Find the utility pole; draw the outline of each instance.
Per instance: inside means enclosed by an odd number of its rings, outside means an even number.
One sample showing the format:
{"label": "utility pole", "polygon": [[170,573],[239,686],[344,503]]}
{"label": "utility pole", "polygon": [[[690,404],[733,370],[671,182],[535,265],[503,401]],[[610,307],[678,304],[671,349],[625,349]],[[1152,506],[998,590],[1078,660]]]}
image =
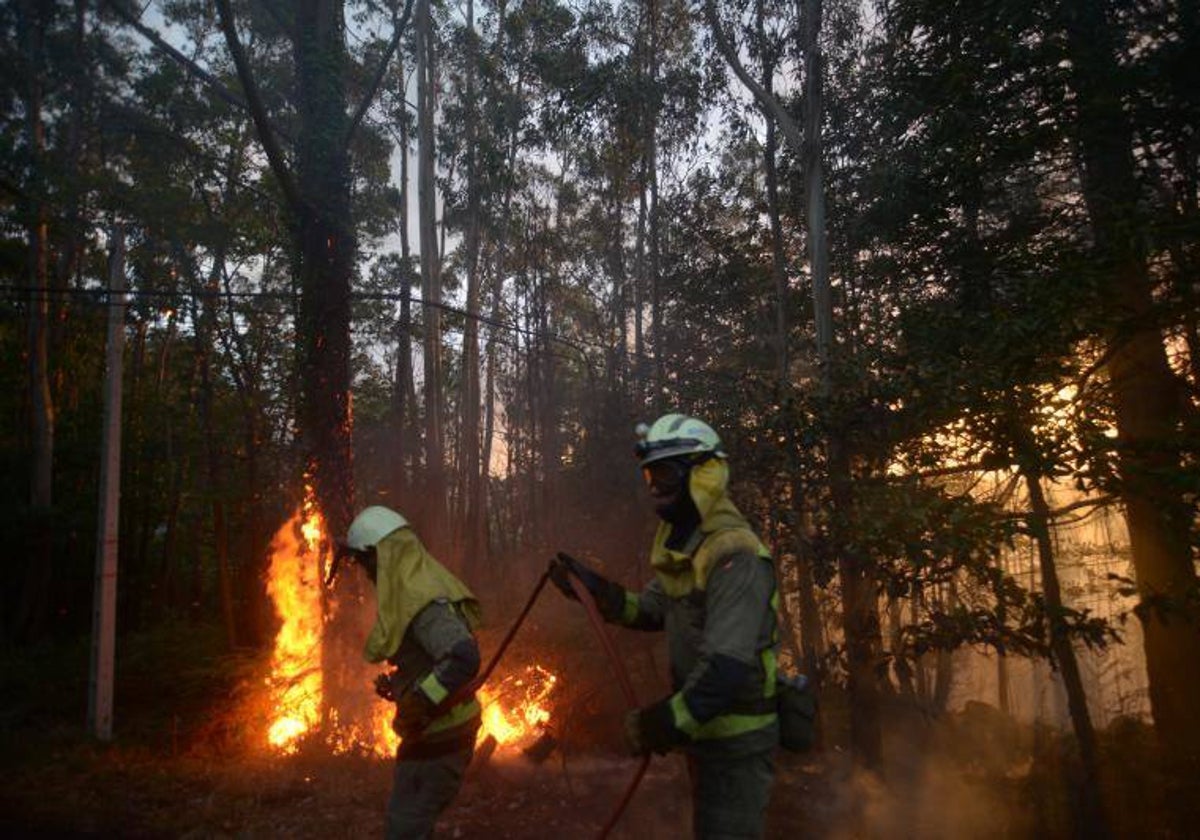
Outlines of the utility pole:
{"label": "utility pole", "polygon": [[113,695],[118,555],[122,390],[125,300],[125,251],[123,227],[117,222],[112,229],[110,254],[104,420],[101,453],[100,489],[93,613],[92,649],[89,686],[88,727],[101,742],[112,739]]}

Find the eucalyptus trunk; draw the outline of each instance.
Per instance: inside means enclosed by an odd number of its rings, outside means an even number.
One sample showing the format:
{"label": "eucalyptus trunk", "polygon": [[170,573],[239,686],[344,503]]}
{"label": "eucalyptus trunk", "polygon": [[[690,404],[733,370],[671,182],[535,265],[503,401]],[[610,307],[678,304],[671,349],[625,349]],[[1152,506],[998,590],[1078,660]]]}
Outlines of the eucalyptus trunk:
{"label": "eucalyptus trunk", "polygon": [[418,174],[419,240],[423,302],[425,461],[423,537],[436,554],[446,547],[446,492],[442,398],[441,299],[441,272],[438,251],[435,198],[435,148],[434,127],[436,67],[432,13],[429,0],[420,0],[416,9],[418,121]]}
{"label": "eucalyptus trunk", "polygon": [[881,653],[881,635],[875,577],[869,559],[854,548],[850,528],[853,506],[849,457],[838,418],[831,416],[834,395],[833,312],[825,229],[825,206],[821,125],[823,113],[823,62],[819,38],[822,21],[822,0],[803,0],[802,30],[805,73],[804,96],[805,109],[803,158],[811,271],[821,395],[827,410],[827,457],[833,508],[835,543],[838,547],[850,707],[851,743],[855,758],[867,767],[877,768],[883,759],[877,671]]}
{"label": "eucalyptus trunk", "polygon": [[465,536],[463,547],[463,567],[465,571],[482,563],[484,546],[482,473],[487,467],[481,463],[480,420],[481,401],[480,379],[479,317],[481,298],[481,273],[480,258],[482,215],[479,162],[476,150],[479,140],[479,122],[476,71],[478,60],[478,40],[475,30],[474,1],[468,0],[466,33],[468,49],[466,78],[465,127],[467,166],[467,213],[464,245],[467,275],[466,306],[467,316],[464,324],[462,386],[460,410],[461,446],[460,484],[462,488],[462,532]]}
{"label": "eucalyptus trunk", "polygon": [[[401,251],[400,280],[400,310],[397,328],[395,379],[392,396],[394,420],[395,445],[392,449],[392,492],[402,509],[408,505],[411,479],[416,466],[415,445],[418,435],[413,421],[415,398],[412,358],[412,283],[411,246],[409,236],[409,170],[410,124],[407,111],[398,124],[399,144],[399,227]],[[404,51],[397,52],[397,76],[404,81]]]}

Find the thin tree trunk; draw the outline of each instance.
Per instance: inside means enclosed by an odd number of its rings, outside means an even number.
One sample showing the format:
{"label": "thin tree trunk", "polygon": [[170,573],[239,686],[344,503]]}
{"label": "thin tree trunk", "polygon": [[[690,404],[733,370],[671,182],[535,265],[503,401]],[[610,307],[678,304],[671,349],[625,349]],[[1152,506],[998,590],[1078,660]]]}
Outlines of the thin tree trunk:
{"label": "thin tree trunk", "polygon": [[[663,408],[665,373],[665,362],[663,350],[660,346],[662,335],[661,238],[659,200],[659,185],[657,129],[658,115],[656,110],[654,117],[654,124],[649,135],[650,147],[648,151],[649,161],[649,283],[651,303],[650,347],[653,365],[650,407],[654,416],[658,416]],[[655,35],[654,55],[658,52],[657,39]],[[654,76],[657,80],[657,64],[654,64]]]}
{"label": "thin tree trunk", "polygon": [[[241,428],[246,454],[246,500],[241,511],[244,528],[244,548],[240,555],[245,558],[234,581],[235,602],[248,605],[238,612],[241,617],[239,639],[243,644],[257,645],[269,632],[271,609],[261,584],[265,570],[269,540],[267,517],[263,515],[263,496],[259,471],[259,450],[261,443],[261,390],[256,367],[251,361],[243,338],[239,332],[229,271],[222,270],[220,279],[228,300],[226,329],[222,331],[222,340],[231,361],[230,370],[237,391],[242,421]],[[270,264],[267,258],[263,267],[264,276],[269,272]]]}
{"label": "thin tree trunk", "polygon": [[[915,682],[916,695],[922,706],[928,708],[931,697],[928,670],[926,662],[927,656],[923,654],[916,654],[914,658]],[[910,620],[912,624],[917,625],[922,617],[921,613],[924,603],[923,592],[919,589],[912,594]]]}
{"label": "thin tree trunk", "polygon": [[[395,443],[390,449],[392,460],[391,490],[397,506],[404,510],[408,505],[410,485],[416,467],[415,444],[419,437],[411,420],[414,409],[415,395],[412,360],[411,270],[411,248],[408,228],[410,223],[409,202],[411,192],[409,186],[409,149],[410,143],[408,114],[406,110],[398,125],[400,166],[399,185],[399,226],[401,250],[400,283],[400,312],[396,330],[397,339],[395,377],[392,395]],[[399,50],[396,57],[398,74],[403,86],[405,78],[403,50]],[[401,100],[405,93],[401,90]]]}
{"label": "thin tree trunk", "polygon": [[397,323],[396,376],[393,388],[393,408],[396,438],[393,455],[392,491],[401,509],[408,504],[411,477],[410,468],[415,466],[412,450],[418,436],[411,419],[415,397],[412,358],[412,322],[411,303],[412,281],[409,261],[404,259],[400,269],[400,311]]}
{"label": "thin tree trunk", "polygon": [[205,445],[207,477],[207,491],[211,511],[219,596],[221,604],[227,647],[231,650],[236,648],[238,638],[236,616],[228,548],[228,533],[224,500],[225,482],[223,466],[224,456],[219,445],[215,424],[212,350],[215,345],[217,320],[216,299],[225,257],[223,248],[218,247],[214,253],[205,295],[200,304],[196,319],[194,351],[199,362],[199,394],[200,422]]}
{"label": "thin tree trunk", "polygon": [[26,138],[35,176],[31,184],[27,221],[27,276],[30,289],[28,335],[28,376],[30,395],[31,463],[30,488],[30,547],[21,596],[13,626],[18,636],[35,639],[43,633],[54,567],[52,505],[55,429],[54,403],[51,391],[48,348],[49,315],[48,232],[47,211],[41,195],[46,183],[44,176],[45,133],[42,118],[44,40],[46,24],[43,5],[29,0],[21,0],[18,7],[18,23],[26,72],[24,96]]}
{"label": "thin tree trunk", "polygon": [[[494,251],[494,264],[491,272],[492,280],[490,314],[491,325],[486,350],[486,390],[484,398],[484,429],[481,459],[484,488],[480,495],[481,507],[479,516],[483,533],[481,547],[485,554],[490,554],[491,506],[486,479],[490,476],[496,427],[497,375],[501,347],[498,330],[504,291],[504,278],[507,266],[510,214],[514,190],[513,179],[507,179],[499,213],[501,223]],[[515,171],[519,137],[515,124],[508,138],[507,171]],[[499,32],[494,49],[498,53],[502,50],[506,4],[501,0],[497,9]],[[519,100],[523,87],[518,80],[515,93]]]}
{"label": "thin tree trunk", "polygon": [[166,458],[170,472],[165,509],[164,531],[159,580],[159,611],[164,616],[173,616],[175,609],[181,598],[178,589],[178,559],[176,555],[178,536],[178,519],[182,498],[182,490],[187,474],[188,461],[183,451],[176,451],[174,430],[169,427],[166,432],[167,439]]}
{"label": "thin tree trunk", "polygon": [[[1011,715],[1011,692],[1007,653],[1003,644],[997,643],[997,696],[999,709],[1006,715]],[[1007,611],[1001,599],[997,609],[997,618],[1000,627],[1006,626],[1007,616]],[[1001,557],[998,561],[999,570],[1002,575],[1006,573],[1004,561]]]}
{"label": "thin tree trunk", "polygon": [[478,142],[479,126],[475,68],[478,60],[478,40],[475,32],[474,1],[467,0],[467,32],[468,46],[465,112],[467,153],[467,225],[464,245],[467,264],[466,320],[464,326],[464,334],[460,430],[461,437],[462,532],[464,536],[463,572],[472,571],[482,560],[481,553],[484,539],[482,519],[483,499],[480,441],[480,374],[479,319],[481,291],[480,260],[482,217],[479,164],[475,152]]}
{"label": "thin tree trunk", "polygon": [[[875,577],[868,558],[856,551],[845,528],[852,513],[850,462],[840,430],[840,423],[830,422],[827,449],[834,521],[839,559],[850,700],[851,744],[856,759],[869,768],[878,768],[882,759],[882,733],[879,712],[879,689],[876,676],[881,644]],[[808,229],[821,394],[828,407],[833,396],[833,310],[826,245],[821,126],[823,107],[823,63],[819,38],[822,21],[822,0],[802,0],[803,47],[805,68],[804,174]]]}
{"label": "thin tree trunk", "polygon": [[[777,160],[778,144],[777,127],[770,110],[763,102],[758,104],[764,116],[766,130],[763,158],[771,248],[772,277],[775,293],[775,322],[776,378],[785,395],[789,389],[788,291],[787,264],[782,225]],[[773,83],[777,65],[777,53],[766,40],[764,0],[756,0],[756,25],[763,61],[760,84],[769,96],[774,97]]]}
{"label": "thin tree trunk", "polygon": [[[1032,455],[1028,445],[1021,444],[1020,469],[1029,494],[1031,509],[1027,522],[1036,544],[1043,591],[1050,623],[1050,642],[1055,661],[1062,676],[1067,695],[1069,711],[1083,769],[1076,818],[1081,837],[1106,837],[1109,832],[1099,785],[1096,741],[1077,660],[1062,619],[1064,607],[1050,533],[1050,511],[1038,475],[1028,462]],[[1018,433],[1023,437],[1028,434],[1022,430]]]}
{"label": "thin tree trunk", "polygon": [[[775,292],[775,338],[777,386],[782,406],[790,407],[792,403],[789,369],[788,298],[789,291],[777,163],[778,140],[776,123],[769,108],[760,101],[766,124],[766,137],[763,157],[772,258],[772,276]],[[806,526],[809,517],[804,505],[804,488],[797,478],[790,487],[793,516],[793,540],[797,570],[801,636],[803,650],[802,667],[816,685],[820,678],[818,662],[824,646],[814,593],[812,559]],[[756,25],[763,57],[761,84],[768,96],[774,97],[773,82],[777,62],[774,53],[766,42],[764,3],[759,0],[756,4]],[[790,458],[796,458],[800,444],[795,435],[796,425],[788,422]],[[791,473],[798,477],[799,471],[793,462]]]}
{"label": "thin tree trunk", "polygon": [[425,509],[424,538],[436,553],[445,549],[446,486],[445,481],[442,406],[441,312],[437,305],[441,299],[441,284],[436,225],[434,166],[434,122],[436,73],[433,38],[433,22],[429,0],[420,0],[416,10],[418,97],[418,190],[421,270],[423,296],[425,431],[425,485],[423,489]]}
{"label": "thin tree trunk", "polygon": [[[931,703],[934,713],[940,716],[946,712],[953,683],[954,669],[954,657],[952,651],[944,648],[939,648],[935,660],[935,672]],[[940,608],[947,613],[956,608],[958,602],[957,581],[951,577],[946,586],[946,592]]]}

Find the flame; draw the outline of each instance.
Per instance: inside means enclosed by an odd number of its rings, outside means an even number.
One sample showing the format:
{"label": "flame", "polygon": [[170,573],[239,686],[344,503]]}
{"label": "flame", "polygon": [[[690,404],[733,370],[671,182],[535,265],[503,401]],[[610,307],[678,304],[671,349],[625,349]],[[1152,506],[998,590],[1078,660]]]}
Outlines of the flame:
{"label": "flame", "polygon": [[557,682],[557,676],[540,665],[534,664],[525,667],[524,671],[515,671],[496,683],[482,687],[478,694],[483,711],[478,740],[481,741],[490,735],[502,746],[521,742],[531,735],[543,731],[552,716],[548,699]]}
{"label": "flame", "polygon": [[320,564],[320,541],[324,528],[322,517],[311,501],[277,531],[271,543],[271,557],[267,574],[267,590],[282,622],[276,637],[267,685],[271,694],[275,718],[268,729],[267,740],[270,746],[287,754],[294,753],[302,736],[317,727],[320,721],[323,682],[321,668],[322,626]]}

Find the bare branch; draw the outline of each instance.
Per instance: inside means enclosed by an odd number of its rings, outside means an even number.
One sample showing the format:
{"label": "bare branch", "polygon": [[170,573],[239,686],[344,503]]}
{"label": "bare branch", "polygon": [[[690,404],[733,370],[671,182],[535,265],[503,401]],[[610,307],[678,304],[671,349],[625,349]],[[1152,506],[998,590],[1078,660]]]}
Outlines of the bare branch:
{"label": "bare branch", "polygon": [[704,0],[705,16],[709,24],[719,51],[738,78],[750,91],[763,108],[772,114],[797,155],[802,154],[803,140],[800,126],[777,98],[754,79],[742,65],[733,44],[725,33],[716,9],[715,0]]}
{"label": "bare branch", "polygon": [[[1052,521],[1074,511],[1082,509],[1091,509],[1110,506],[1118,501],[1118,497],[1110,494],[1083,499],[1048,511],[1047,516]],[[1001,517],[1007,521],[1020,521],[1028,519],[1032,514],[1025,511],[1020,511]]]}
{"label": "bare branch", "polygon": [[391,59],[398,47],[407,27],[413,4],[413,0],[406,0],[403,11],[398,21],[394,25],[394,33],[391,41],[363,98],[353,116],[347,129],[344,144],[345,148],[349,146],[369,107],[377,93]]}
{"label": "bare branch", "polygon": [[[249,111],[249,106],[243,98],[220,82],[217,78],[162,38],[154,29],[144,24],[136,14],[127,8],[121,0],[104,0],[127,25],[133,28],[187,72],[205,84],[221,100],[243,111]],[[272,124],[272,129],[290,142],[291,138],[285,131]]]}
{"label": "bare branch", "polygon": [[216,0],[220,24],[247,99],[249,110],[268,160],[286,198],[294,211],[299,214],[305,213],[306,205],[293,179],[281,149],[272,130],[269,119],[251,72],[247,58],[238,39],[233,14],[228,0]]}

